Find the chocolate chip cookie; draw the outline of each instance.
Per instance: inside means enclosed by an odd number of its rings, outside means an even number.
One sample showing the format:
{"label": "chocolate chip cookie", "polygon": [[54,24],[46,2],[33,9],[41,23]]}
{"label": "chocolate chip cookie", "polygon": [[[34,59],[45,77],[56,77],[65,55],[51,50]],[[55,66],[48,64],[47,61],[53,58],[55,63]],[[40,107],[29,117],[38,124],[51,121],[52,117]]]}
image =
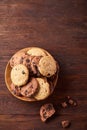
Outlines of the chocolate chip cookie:
{"label": "chocolate chip cookie", "polygon": [[32,78],[31,81],[21,88],[21,94],[25,97],[30,97],[34,95],[38,90],[39,89],[39,85],[37,79],[36,78]]}

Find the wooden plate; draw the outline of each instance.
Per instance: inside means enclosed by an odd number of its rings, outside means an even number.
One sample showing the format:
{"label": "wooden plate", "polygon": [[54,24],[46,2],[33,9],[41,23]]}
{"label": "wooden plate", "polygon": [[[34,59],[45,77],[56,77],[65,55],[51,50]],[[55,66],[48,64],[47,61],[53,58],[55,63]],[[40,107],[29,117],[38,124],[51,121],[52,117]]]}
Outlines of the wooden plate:
{"label": "wooden plate", "polygon": [[[6,69],[5,69],[5,82],[8,89],[14,97],[15,96],[17,98],[24,101],[34,102],[33,101],[40,101],[35,99],[35,98],[27,98],[22,96],[17,96],[17,95],[13,94],[10,88],[10,86],[12,82],[10,77],[11,69],[12,69],[10,65],[10,61],[8,61],[8,63],[7,62]],[[59,65],[57,71],[52,81],[53,82],[53,85],[51,86],[51,92],[50,95],[52,94],[52,92],[54,91],[54,89],[57,83],[57,80],[58,80],[58,70],[59,70]],[[29,47],[29,48],[24,48],[24,49],[20,50],[17,52],[18,53],[18,52],[27,52],[29,49],[33,48],[33,47]],[[46,54],[51,56],[46,50],[42,49]],[[34,47],[35,48],[35,47]],[[40,49],[41,49],[41,48]]]}

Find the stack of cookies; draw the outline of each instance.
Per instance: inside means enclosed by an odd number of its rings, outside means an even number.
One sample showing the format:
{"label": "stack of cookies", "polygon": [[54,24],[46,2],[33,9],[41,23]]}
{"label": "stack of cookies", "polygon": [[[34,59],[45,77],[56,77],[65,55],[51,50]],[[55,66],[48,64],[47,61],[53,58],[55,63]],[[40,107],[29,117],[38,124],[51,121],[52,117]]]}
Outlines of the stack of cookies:
{"label": "stack of cookies", "polygon": [[55,86],[56,86],[58,75],[59,70],[59,66],[57,62],[55,60],[47,51],[40,48],[34,47],[29,47],[31,48],[26,48],[19,51],[15,54],[13,55],[8,63],[7,68],[6,66],[5,79],[6,83],[8,88],[13,95],[22,100],[29,101],[34,101],[46,99],[53,91]]}

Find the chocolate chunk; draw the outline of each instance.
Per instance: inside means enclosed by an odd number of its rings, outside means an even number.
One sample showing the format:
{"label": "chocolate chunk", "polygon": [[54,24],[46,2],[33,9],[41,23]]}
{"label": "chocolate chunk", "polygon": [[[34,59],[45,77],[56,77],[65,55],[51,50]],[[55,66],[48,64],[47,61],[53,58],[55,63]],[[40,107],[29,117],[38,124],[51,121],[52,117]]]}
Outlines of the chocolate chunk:
{"label": "chocolate chunk", "polygon": [[29,68],[31,60],[31,57],[27,55],[26,55],[23,60],[23,65],[24,65],[28,68]]}
{"label": "chocolate chunk", "polygon": [[52,104],[50,103],[43,105],[40,109],[40,116],[42,121],[44,122],[55,113],[55,110]]}
{"label": "chocolate chunk", "polygon": [[39,88],[38,81],[34,78],[32,78],[30,82],[21,88],[21,94],[25,97],[30,97],[34,95],[38,90]]}
{"label": "chocolate chunk", "polygon": [[31,61],[28,59],[26,59],[26,62],[29,63]]}
{"label": "chocolate chunk", "polygon": [[69,120],[65,120],[61,122],[63,128],[66,128],[70,126],[70,121]]}

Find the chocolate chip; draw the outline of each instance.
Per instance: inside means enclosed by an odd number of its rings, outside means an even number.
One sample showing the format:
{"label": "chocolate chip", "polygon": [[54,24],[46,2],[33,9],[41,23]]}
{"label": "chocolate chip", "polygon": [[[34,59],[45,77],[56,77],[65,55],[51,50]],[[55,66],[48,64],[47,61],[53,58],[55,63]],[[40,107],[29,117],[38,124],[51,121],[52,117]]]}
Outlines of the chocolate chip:
{"label": "chocolate chip", "polygon": [[23,69],[22,74],[26,74],[24,70]]}
{"label": "chocolate chip", "polygon": [[66,128],[70,126],[70,121],[69,120],[65,120],[61,122],[63,128]]}
{"label": "chocolate chip", "polygon": [[11,82],[10,88],[13,94],[14,94],[18,96],[22,95],[20,93],[21,88],[17,86],[16,86],[12,83]]}
{"label": "chocolate chip", "polygon": [[25,95],[29,94],[28,93],[27,89],[26,91],[25,89]]}
{"label": "chocolate chip", "polygon": [[50,76],[49,72],[47,75],[48,76]]}
{"label": "chocolate chip", "polygon": [[26,62],[29,63],[31,61],[28,59],[26,59]]}

